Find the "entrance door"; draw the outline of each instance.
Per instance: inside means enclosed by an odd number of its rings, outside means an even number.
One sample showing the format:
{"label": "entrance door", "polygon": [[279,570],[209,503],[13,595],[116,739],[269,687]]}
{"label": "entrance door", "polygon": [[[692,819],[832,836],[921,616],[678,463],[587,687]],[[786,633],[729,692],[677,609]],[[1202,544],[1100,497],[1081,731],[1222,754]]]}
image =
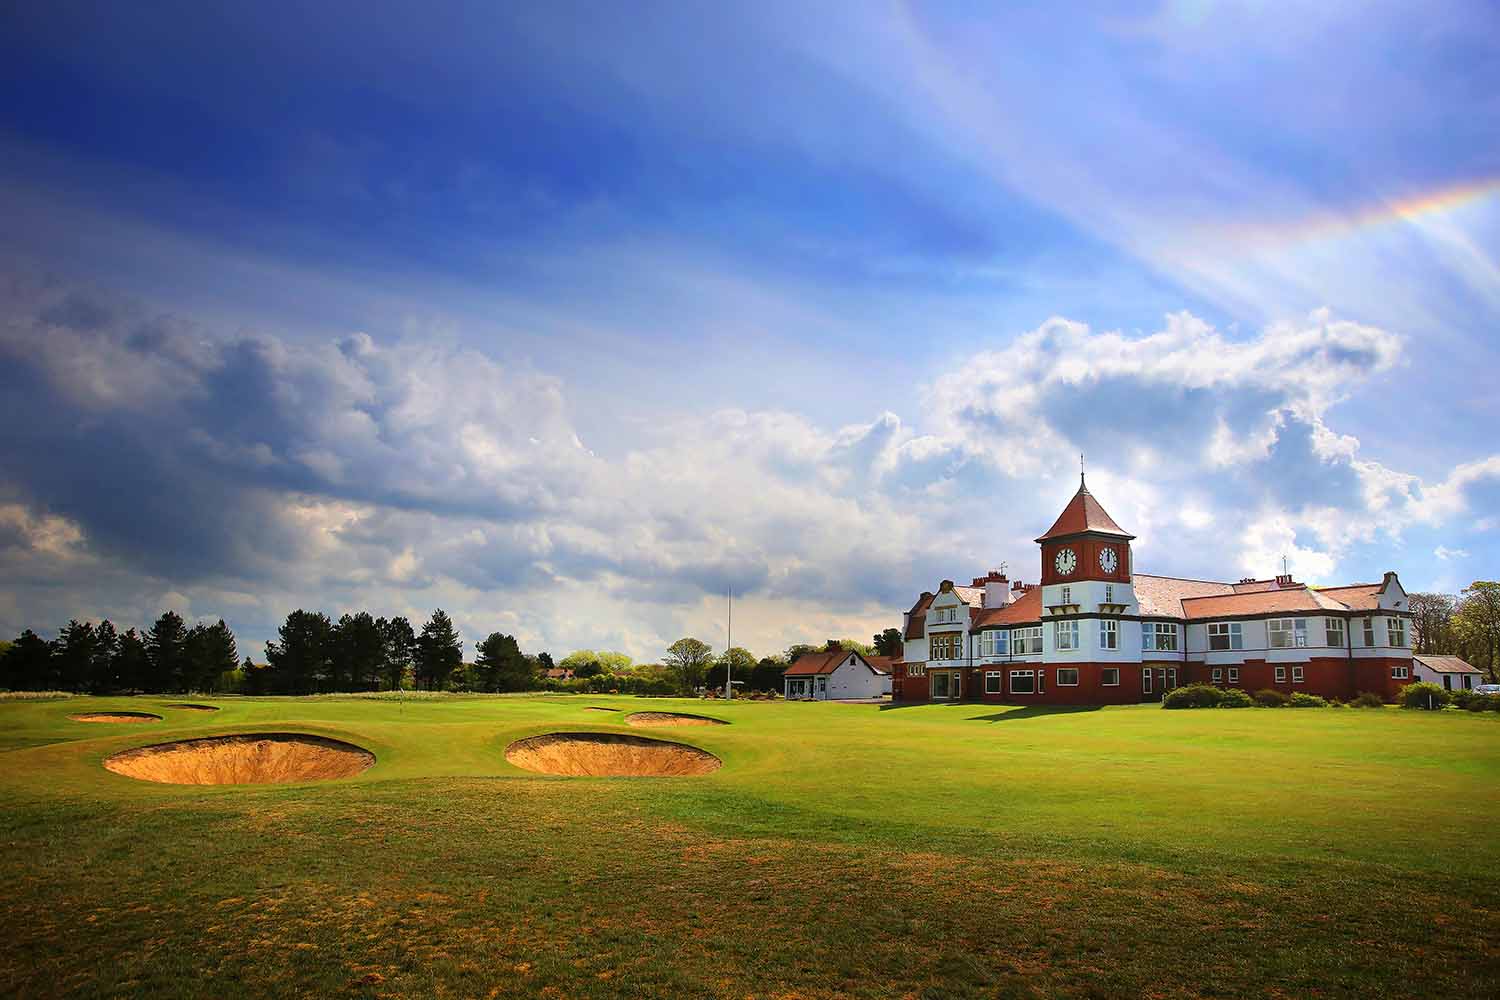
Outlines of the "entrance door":
{"label": "entrance door", "polygon": [[949,674],[945,672],[932,673],[932,697],[935,699],[946,699],[950,697],[949,693],[950,687]]}

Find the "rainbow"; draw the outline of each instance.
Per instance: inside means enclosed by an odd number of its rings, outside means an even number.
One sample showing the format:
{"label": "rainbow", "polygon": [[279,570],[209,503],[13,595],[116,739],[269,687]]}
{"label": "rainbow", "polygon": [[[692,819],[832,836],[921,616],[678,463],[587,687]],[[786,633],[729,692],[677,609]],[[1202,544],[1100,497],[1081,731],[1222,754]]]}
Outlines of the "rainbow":
{"label": "rainbow", "polygon": [[1292,223],[1272,224],[1252,223],[1227,226],[1233,238],[1252,243],[1312,242],[1333,239],[1351,232],[1405,224],[1420,227],[1441,216],[1500,194],[1500,177],[1464,182],[1401,198],[1377,201],[1350,211],[1320,211]]}

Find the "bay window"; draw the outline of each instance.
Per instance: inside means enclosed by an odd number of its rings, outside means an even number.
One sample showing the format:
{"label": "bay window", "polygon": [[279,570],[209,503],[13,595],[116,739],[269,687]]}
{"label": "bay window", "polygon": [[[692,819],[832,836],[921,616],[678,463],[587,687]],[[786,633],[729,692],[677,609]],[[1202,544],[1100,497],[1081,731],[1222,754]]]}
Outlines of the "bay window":
{"label": "bay window", "polygon": [[1273,619],[1268,622],[1269,645],[1273,648],[1298,648],[1307,646],[1307,620],[1303,618],[1297,619]]}
{"label": "bay window", "polygon": [[1055,621],[1054,646],[1056,650],[1075,650],[1079,648],[1079,624],[1077,620]]}
{"label": "bay window", "polygon": [[1243,649],[1243,643],[1242,624],[1238,622],[1218,622],[1208,624],[1209,649],[1214,650],[1238,650]]}

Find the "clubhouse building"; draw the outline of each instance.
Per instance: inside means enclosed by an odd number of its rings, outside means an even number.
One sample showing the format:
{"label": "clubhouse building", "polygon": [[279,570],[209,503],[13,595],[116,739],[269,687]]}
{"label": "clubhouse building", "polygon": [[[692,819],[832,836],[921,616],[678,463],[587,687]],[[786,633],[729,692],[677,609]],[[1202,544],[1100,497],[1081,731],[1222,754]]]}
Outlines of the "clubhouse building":
{"label": "clubhouse building", "polygon": [[1018,704],[1092,705],[1158,701],[1170,688],[1198,682],[1255,691],[1265,688],[1347,699],[1368,691],[1389,699],[1414,678],[1408,599],[1394,571],[1378,582],[1316,589],[1284,575],[1267,580],[1242,579],[1233,583],[1154,576],[1134,572],[1130,534],[1119,527],[1081,481],[1078,491],[1050,529],[1040,537],[1041,583],[1023,584],[993,571],[963,587],[945,579],[935,593],[923,593],[903,619],[904,657],[891,665],[893,698],[898,701],[979,701]]}

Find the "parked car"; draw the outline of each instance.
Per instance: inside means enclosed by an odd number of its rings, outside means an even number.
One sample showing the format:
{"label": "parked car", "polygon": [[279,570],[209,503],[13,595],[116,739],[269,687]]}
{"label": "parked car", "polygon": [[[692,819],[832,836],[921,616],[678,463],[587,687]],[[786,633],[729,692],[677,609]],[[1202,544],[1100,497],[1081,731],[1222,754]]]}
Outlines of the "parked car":
{"label": "parked car", "polygon": [[1473,689],[1476,693],[1488,695],[1493,694],[1500,694],[1500,684],[1480,684]]}

